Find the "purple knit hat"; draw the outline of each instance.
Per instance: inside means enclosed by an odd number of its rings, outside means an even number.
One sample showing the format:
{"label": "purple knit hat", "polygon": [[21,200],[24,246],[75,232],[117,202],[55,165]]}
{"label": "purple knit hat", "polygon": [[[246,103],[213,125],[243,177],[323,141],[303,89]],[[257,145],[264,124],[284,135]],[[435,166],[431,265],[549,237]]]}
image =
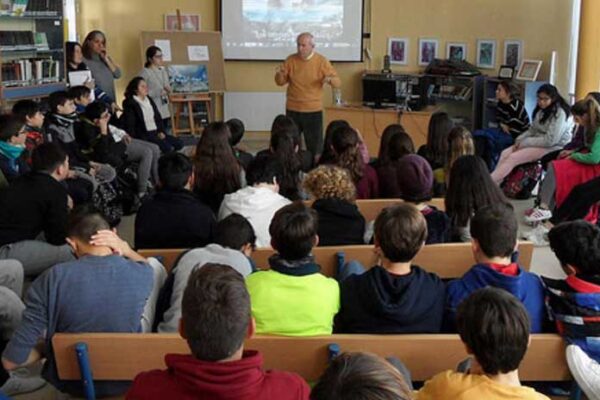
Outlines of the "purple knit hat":
{"label": "purple knit hat", "polygon": [[412,202],[423,202],[431,199],[433,183],[433,173],[431,167],[426,159],[416,154],[404,155],[396,164],[398,185],[404,200]]}

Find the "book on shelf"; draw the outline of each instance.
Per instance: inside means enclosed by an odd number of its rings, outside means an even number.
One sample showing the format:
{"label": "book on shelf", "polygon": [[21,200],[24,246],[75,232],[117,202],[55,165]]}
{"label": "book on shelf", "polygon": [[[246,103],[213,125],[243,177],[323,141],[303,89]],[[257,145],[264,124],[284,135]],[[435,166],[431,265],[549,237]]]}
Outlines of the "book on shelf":
{"label": "book on shelf", "polygon": [[49,48],[47,36],[45,32],[34,32],[34,36],[35,48],[38,50],[49,50]]}
{"label": "book on shelf", "polygon": [[34,37],[34,32],[30,31],[0,31],[0,50],[6,51],[15,50],[35,50],[36,48]]}
{"label": "book on shelf", "polygon": [[13,0],[12,2],[12,6],[11,10],[13,15],[18,16],[20,16],[24,14],[27,8],[28,0]]}
{"label": "book on shelf", "polygon": [[16,60],[2,63],[1,70],[2,85],[6,87],[21,86],[58,82],[60,81],[60,62],[49,58],[39,59],[41,58]]}
{"label": "book on shelf", "polygon": [[62,13],[62,0],[0,0],[0,15],[7,15],[19,17],[22,16],[33,16],[31,17],[40,16],[40,17],[47,16],[60,16]]}

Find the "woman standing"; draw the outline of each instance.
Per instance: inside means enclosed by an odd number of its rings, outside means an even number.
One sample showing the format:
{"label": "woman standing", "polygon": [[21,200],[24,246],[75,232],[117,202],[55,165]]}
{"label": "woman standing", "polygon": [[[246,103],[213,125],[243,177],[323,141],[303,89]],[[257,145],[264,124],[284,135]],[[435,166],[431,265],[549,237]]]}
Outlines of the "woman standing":
{"label": "woman standing", "polygon": [[149,46],[146,51],[146,61],[144,67],[138,75],[146,80],[148,87],[148,95],[153,100],[157,107],[161,116],[165,130],[170,130],[170,120],[171,114],[170,110],[169,97],[171,90],[168,73],[163,63],[163,54],[161,49],[156,46]]}
{"label": "woman standing", "polygon": [[[88,33],[83,43],[82,50],[85,63],[91,72],[97,86],[103,91],[112,99],[116,99],[116,93],[114,80],[121,78],[121,72],[120,68],[112,59],[108,54],[106,48],[106,37],[103,32],[96,30]],[[113,103],[112,112],[116,112],[116,103]]]}

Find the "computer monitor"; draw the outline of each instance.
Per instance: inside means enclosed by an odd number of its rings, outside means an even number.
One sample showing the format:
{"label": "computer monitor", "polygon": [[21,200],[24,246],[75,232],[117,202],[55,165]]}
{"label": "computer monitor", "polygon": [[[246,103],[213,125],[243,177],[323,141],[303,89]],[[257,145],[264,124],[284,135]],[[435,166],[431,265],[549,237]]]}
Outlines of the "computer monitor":
{"label": "computer monitor", "polygon": [[394,79],[387,79],[363,77],[362,83],[363,89],[363,103],[366,105],[372,106],[376,108],[388,106],[397,106],[397,81]]}

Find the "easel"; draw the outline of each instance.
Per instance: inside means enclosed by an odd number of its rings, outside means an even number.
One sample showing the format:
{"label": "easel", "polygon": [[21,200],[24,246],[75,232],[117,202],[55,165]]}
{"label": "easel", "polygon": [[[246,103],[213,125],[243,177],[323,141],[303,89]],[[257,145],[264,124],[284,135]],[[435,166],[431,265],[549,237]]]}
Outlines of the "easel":
{"label": "easel", "polygon": [[[173,134],[176,136],[181,133],[198,134],[202,133],[202,128],[197,126],[193,112],[195,104],[203,104],[206,110],[208,123],[212,122],[214,107],[213,102],[216,94],[225,92],[224,65],[220,32],[199,32],[181,31],[182,25],[181,11],[176,9],[178,31],[152,32],[141,32],[141,46],[143,54],[148,46],[154,45],[156,40],[169,41],[171,49],[171,60],[167,63],[172,65],[201,64],[206,65],[208,77],[209,92],[183,93],[170,93],[169,99],[173,106],[173,112],[171,116]],[[190,56],[190,46],[204,46],[208,48],[209,57],[203,61],[191,61]],[[188,112],[188,128],[181,128],[179,123],[186,118],[182,115],[185,108]]]}

